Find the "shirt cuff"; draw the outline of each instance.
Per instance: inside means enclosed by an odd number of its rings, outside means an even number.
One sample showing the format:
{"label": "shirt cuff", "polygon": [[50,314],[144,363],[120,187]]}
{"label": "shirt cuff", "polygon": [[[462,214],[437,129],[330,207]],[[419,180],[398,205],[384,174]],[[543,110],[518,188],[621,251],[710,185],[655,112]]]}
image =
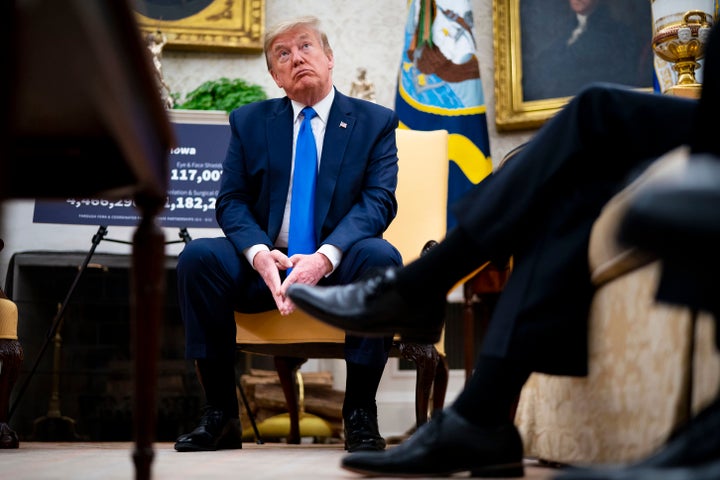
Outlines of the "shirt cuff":
{"label": "shirt cuff", "polygon": [[332,265],[332,270],[326,276],[326,277],[332,274],[335,270],[339,264],[342,259],[342,251],[338,248],[332,245],[328,244],[323,244],[318,248],[317,252],[321,253],[328,258]]}
{"label": "shirt cuff", "polygon": [[263,244],[258,244],[247,248],[243,252],[243,253],[247,260],[250,264],[253,269],[255,268],[253,261],[256,254],[262,251],[270,251],[267,245]]}

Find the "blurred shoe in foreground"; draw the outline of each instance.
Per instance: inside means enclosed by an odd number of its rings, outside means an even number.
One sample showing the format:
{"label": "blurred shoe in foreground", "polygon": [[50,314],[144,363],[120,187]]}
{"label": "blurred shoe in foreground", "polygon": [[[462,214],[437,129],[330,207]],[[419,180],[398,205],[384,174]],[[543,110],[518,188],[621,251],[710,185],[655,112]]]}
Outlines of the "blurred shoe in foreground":
{"label": "blurred shoe in foreground", "polygon": [[384,271],[360,281],[348,285],[323,287],[298,284],[291,285],[288,290],[288,295],[295,305],[308,313],[329,324],[354,334],[380,336],[399,334],[403,340],[409,342],[433,344],[440,339],[445,306],[444,297],[435,302],[425,299],[418,299],[413,302],[408,301],[398,292],[395,268],[390,268]]}
{"label": "blurred shoe in foreground", "polygon": [[342,459],[341,465],[344,469],[369,476],[405,477],[422,476],[447,476],[463,472],[470,472],[472,476],[483,477],[520,477],[524,476],[522,440],[517,430],[511,422],[493,427],[480,427],[471,424],[454,412],[452,408],[448,408],[418,429],[409,439],[397,446],[381,452],[359,452],[348,455]]}
{"label": "blurred shoe in foreground", "polygon": [[706,464],[690,467],[652,468],[623,469],[611,471],[607,471],[600,477],[599,472],[594,476],[560,475],[556,480],[584,479],[621,480],[715,480],[720,479],[720,459]]}

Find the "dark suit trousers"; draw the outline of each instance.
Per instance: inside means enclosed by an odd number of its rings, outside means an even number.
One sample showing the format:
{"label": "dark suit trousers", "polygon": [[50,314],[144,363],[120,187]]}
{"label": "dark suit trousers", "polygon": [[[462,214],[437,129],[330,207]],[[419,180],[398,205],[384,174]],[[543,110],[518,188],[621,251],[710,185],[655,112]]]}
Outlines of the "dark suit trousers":
{"label": "dark suit trousers", "polygon": [[588,242],[592,226],[606,202],[649,162],[675,147],[689,142],[696,106],[695,101],[632,90],[605,84],[597,84],[584,90],[540,130],[524,149],[481,183],[453,206],[459,227],[473,239],[479,252],[487,252],[487,258],[514,255],[514,270],[494,312],[483,346],[482,354],[521,361],[531,370],[553,374],[584,375],[587,370],[587,315],[593,293],[587,259]]}
{"label": "dark suit trousers", "polygon": [[[250,266],[242,254],[237,252],[227,238],[198,238],[189,243],[180,254],[177,267],[179,304],[185,325],[186,343],[186,359],[234,360],[236,330],[233,311],[260,312],[276,308],[269,291],[259,274]],[[334,273],[320,283],[329,285],[351,283],[370,269],[403,264],[399,252],[384,239],[370,238],[358,242],[344,254],[343,259]],[[355,337],[348,334],[346,338],[345,355],[347,361],[372,367],[383,367],[387,359],[392,339]]]}

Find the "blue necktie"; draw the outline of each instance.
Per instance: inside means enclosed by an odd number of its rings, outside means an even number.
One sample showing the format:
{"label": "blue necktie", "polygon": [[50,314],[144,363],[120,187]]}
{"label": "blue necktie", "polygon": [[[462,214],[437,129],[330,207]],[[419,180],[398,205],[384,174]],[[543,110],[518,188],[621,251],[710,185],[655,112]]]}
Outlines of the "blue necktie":
{"label": "blue necktie", "polygon": [[310,107],[305,107],[302,111],[304,118],[301,124],[297,138],[290,213],[290,224],[288,238],[288,255],[298,254],[310,254],[315,252],[317,247],[314,228],[315,224],[314,217],[314,210],[315,190],[317,174],[317,150],[311,126],[311,119],[318,114]]}

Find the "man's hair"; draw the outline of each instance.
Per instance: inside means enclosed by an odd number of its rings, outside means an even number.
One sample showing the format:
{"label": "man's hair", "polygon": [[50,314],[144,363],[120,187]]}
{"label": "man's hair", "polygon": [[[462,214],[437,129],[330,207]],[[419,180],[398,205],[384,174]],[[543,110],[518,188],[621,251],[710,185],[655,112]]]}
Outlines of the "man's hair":
{"label": "man's hair", "polygon": [[284,21],[277,24],[268,29],[264,37],[264,51],[268,70],[272,70],[271,58],[272,60],[270,48],[277,37],[289,31],[299,27],[304,27],[310,29],[315,32],[321,41],[323,51],[328,55],[333,55],[326,33],[321,29],[319,19],[313,16],[305,16],[298,18]]}

